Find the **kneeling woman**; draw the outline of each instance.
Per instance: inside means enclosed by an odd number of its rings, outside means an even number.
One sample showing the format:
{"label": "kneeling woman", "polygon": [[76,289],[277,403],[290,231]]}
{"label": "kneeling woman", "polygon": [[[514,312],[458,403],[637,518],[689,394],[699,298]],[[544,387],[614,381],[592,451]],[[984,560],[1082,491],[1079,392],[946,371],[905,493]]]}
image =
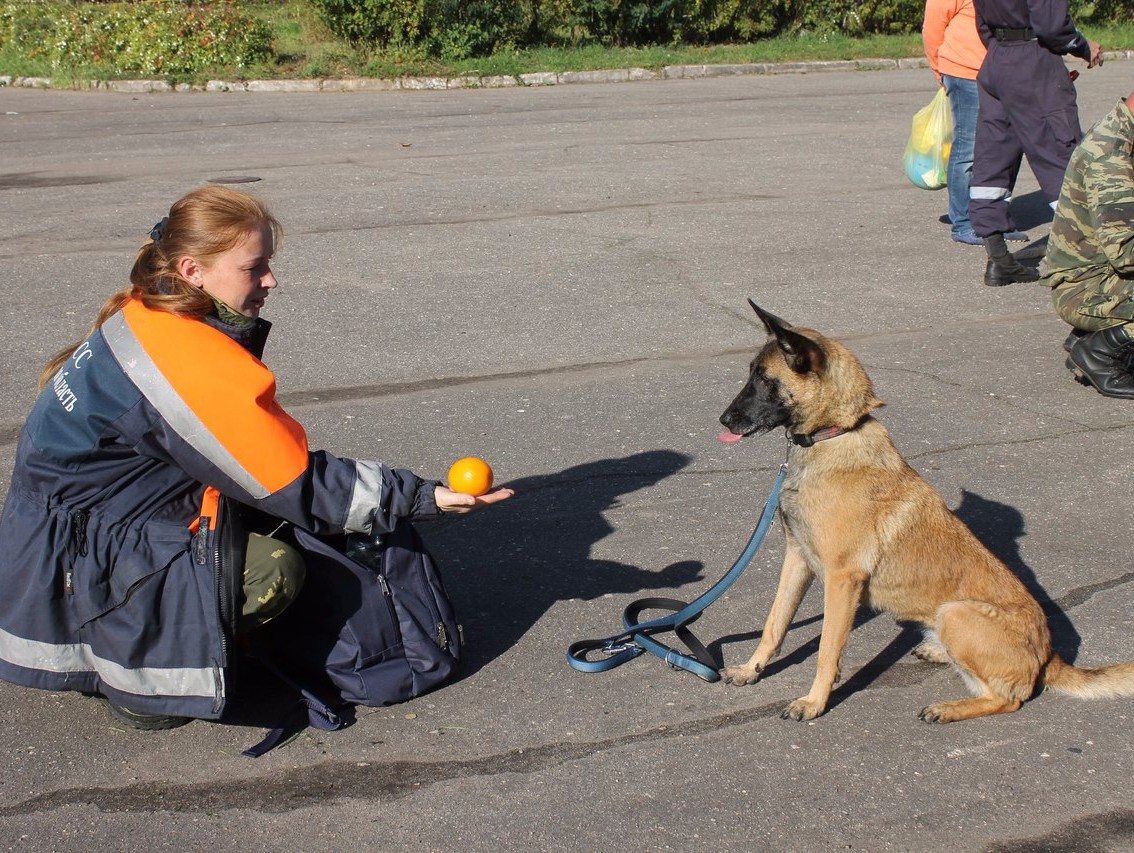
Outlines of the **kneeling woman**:
{"label": "kneeling woman", "polygon": [[[258,317],[276,282],[270,265],[280,227],[263,203],[248,194],[206,186],[178,200],[137,254],[128,288],[107,300],[87,340],[60,353],[43,371],[42,390],[20,436],[10,488],[0,522],[0,677],[22,685],[102,694],[117,718],[142,728],[168,727],[190,719],[220,717],[235,625],[250,628],[275,616],[294,599],[303,581],[303,560],[294,549],[265,535],[245,532],[247,508],[320,534],[389,532],[402,519],[413,520],[496,502],[512,495],[504,488],[475,499],[404,470],[308,450],[304,429],[277,404],[273,373],[260,360],[270,324]],[[243,586],[226,590],[220,565],[229,553],[244,561]]]}

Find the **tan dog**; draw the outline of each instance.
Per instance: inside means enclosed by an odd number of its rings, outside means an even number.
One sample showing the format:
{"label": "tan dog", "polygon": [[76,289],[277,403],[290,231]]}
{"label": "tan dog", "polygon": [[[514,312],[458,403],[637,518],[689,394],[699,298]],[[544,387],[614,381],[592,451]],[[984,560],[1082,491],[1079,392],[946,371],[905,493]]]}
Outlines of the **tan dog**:
{"label": "tan dog", "polygon": [[1016,710],[1042,686],[1084,698],[1134,696],[1134,661],[1090,670],[1072,666],[1052,651],[1046,615],[1022,582],[949,511],[939,493],[902,459],[885,427],[869,414],[881,404],[862,365],[846,347],[809,329],[795,328],[750,302],[772,337],[752,362],[748,382],[719,420],[730,430],[721,437],[730,440],[784,426],[794,440],[779,510],[786,534],[786,551],[778,588],[756,652],[745,665],[725,667],[721,675],[732,684],[753,684],[778,651],[803,596],[817,575],[824,584],[824,616],[816,676],[809,693],[786,707],[783,717],[807,721],[823,713],[839,673],[839,662],[859,603],[924,626],[927,638],[914,652],[924,660],[954,664],[976,696],[934,703],[920,712],[926,722],[948,722]]}

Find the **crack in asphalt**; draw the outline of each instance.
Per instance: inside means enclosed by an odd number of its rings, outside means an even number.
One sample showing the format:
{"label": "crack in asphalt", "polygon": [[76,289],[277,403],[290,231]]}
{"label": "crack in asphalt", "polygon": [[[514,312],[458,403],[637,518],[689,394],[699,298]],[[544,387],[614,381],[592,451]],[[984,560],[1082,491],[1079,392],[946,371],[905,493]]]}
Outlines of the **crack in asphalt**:
{"label": "crack in asphalt", "polygon": [[[580,374],[652,363],[679,363],[753,354],[760,348],[755,344],[726,348],[710,352],[677,352],[663,355],[643,356],[617,360],[583,362],[482,375],[460,375],[390,383],[347,386],[282,392],[276,395],[281,404],[300,407],[336,402],[350,402],[424,391],[561,374]],[[900,338],[923,330],[918,327],[904,329],[882,330],[843,337],[843,341],[884,340],[888,338]],[[863,362],[873,372],[908,372],[957,387],[961,385],[935,374],[889,365],[874,365]],[[23,420],[0,423],[0,445],[14,443],[23,424]],[[747,313],[721,305],[715,305],[703,298],[699,302],[747,325],[751,324]],[[1035,319],[1008,315],[993,320]],[[985,325],[994,321],[977,320],[973,325]],[[1111,428],[1118,429],[1130,424],[1120,424]],[[969,447],[975,445],[965,444],[957,447]],[[1109,429],[1093,426],[1089,429]]]}
{"label": "crack in asphalt", "polygon": [[[480,375],[462,375],[398,382],[337,387],[282,392],[277,395],[281,405],[297,409],[334,403],[377,399],[411,393],[491,383],[524,380],[548,376],[595,373],[653,363],[702,361],[754,353],[757,347],[745,345],[712,352],[692,352],[604,361],[586,362]],[[909,459],[955,452],[962,449],[1034,442],[1080,433],[1116,431],[1130,427],[1127,422],[1107,426],[1089,425],[1071,421],[1079,428],[1064,432],[1054,432],[1026,439],[1014,438],[976,443],[965,443],[940,447],[914,454],[906,454]],[[0,447],[15,444],[23,425],[22,421],[0,422]],[[866,340],[902,336],[918,330],[887,330],[844,337],[844,340]],[[947,378],[899,367],[873,365],[870,370],[878,372],[911,372],[931,377],[949,385]],[[728,308],[717,305],[727,315],[732,315]],[[735,318],[746,320],[746,315],[736,313]]]}
{"label": "crack in asphalt", "polygon": [[[0,818],[48,812],[74,805],[89,805],[105,813],[142,812],[209,813],[236,810],[279,813],[350,799],[391,802],[441,782],[479,777],[540,772],[620,748],[678,738],[695,737],[780,716],[788,701],[783,699],[673,726],[661,725],[639,732],[582,743],[560,742],[516,749],[478,758],[434,762],[398,761],[381,762],[337,761],[291,769],[253,779],[182,784],[148,781],[117,787],[75,787],[46,792],[0,809]],[[840,695],[865,689],[902,689],[924,683],[936,674],[938,667],[873,660],[858,668],[836,691],[831,708],[843,700]],[[1073,588],[1055,603],[1066,611],[1082,605],[1097,593],[1134,581],[1134,571],[1109,580]],[[1131,812],[1123,811],[1104,814],[1102,837],[1112,837],[1116,826],[1128,830]],[[1077,821],[1056,830],[1048,839],[1083,839],[1082,830],[1090,824]],[[995,848],[1006,851],[1050,849],[1034,839]]]}
{"label": "crack in asphalt", "polygon": [[[373,222],[347,225],[299,227],[289,229],[288,237],[339,235],[414,229],[522,221],[527,222],[540,219],[675,208],[778,201],[782,196],[754,194],[737,194],[732,196],[721,196],[694,198],[683,198],[604,205],[567,207],[556,209],[534,208],[491,215],[479,214],[473,216],[402,219],[386,222]],[[71,244],[66,252],[58,253],[69,255],[102,254],[110,248],[121,247],[136,251],[137,243],[123,241],[119,243],[96,242]],[[53,245],[35,243],[12,248],[10,240],[4,251],[0,252],[0,259],[6,260],[40,256],[57,248]],[[47,183],[46,186],[65,186],[83,183],[81,178],[66,178],[67,184]],[[87,181],[92,184],[122,180],[117,177]],[[0,181],[0,191],[10,188]]]}
{"label": "crack in asphalt", "polygon": [[480,214],[468,217],[413,219],[403,219],[386,223],[377,223],[319,228],[311,227],[295,231],[296,236],[339,234],[413,228],[448,227],[463,225],[473,225],[492,222],[529,221],[535,219],[566,216],[581,216],[629,211],[664,209],[679,207],[714,206],[725,204],[781,200],[782,196],[754,194],[739,194],[731,196],[720,196],[697,198],[684,198],[589,206],[567,207],[552,209],[533,209],[489,215]]}
{"label": "crack in asphalt", "polygon": [[590,362],[481,375],[441,377],[429,379],[367,385],[348,386],[318,390],[284,392],[277,395],[279,402],[286,408],[299,408],[330,403],[359,401],[447,388],[535,378],[548,376],[597,372],[613,368],[633,367],[656,359],[644,357],[600,362]]}
{"label": "crack in asphalt", "polygon": [[40,173],[21,174],[17,173],[0,174],[0,191],[15,189],[33,189],[56,188],[90,185],[118,182],[124,179],[113,177],[87,176],[68,175],[64,176],[47,176]]}
{"label": "crack in asphalt", "polygon": [[239,809],[270,813],[281,813],[350,798],[371,801],[393,801],[438,783],[466,778],[538,772],[630,745],[701,735],[780,715],[787,701],[779,701],[754,708],[736,711],[676,726],[659,726],[640,732],[583,743],[558,743],[520,748],[480,758],[434,762],[397,761],[385,762],[337,761],[286,770],[254,779],[178,784],[149,781],[113,788],[93,786],[54,790],[0,809],[0,818],[47,812],[73,805],[89,805],[105,813],[138,812],[214,813]]}
{"label": "crack in asphalt", "polygon": [[[610,361],[586,362],[480,375],[463,375],[377,384],[371,384],[285,392],[277,393],[277,400],[288,410],[339,403],[360,401],[442,389],[521,380],[560,375],[576,375],[628,368],[648,363],[680,362],[694,360],[706,360],[748,352],[748,348],[734,348],[712,353],[641,357]],[[0,423],[0,447],[15,444],[24,425],[22,420]]]}
{"label": "crack in asphalt", "polygon": [[1060,598],[1052,601],[1053,605],[1064,611],[1071,610],[1087,602],[1097,593],[1113,589],[1134,581],[1134,572],[1128,572],[1116,578],[1071,589]]}

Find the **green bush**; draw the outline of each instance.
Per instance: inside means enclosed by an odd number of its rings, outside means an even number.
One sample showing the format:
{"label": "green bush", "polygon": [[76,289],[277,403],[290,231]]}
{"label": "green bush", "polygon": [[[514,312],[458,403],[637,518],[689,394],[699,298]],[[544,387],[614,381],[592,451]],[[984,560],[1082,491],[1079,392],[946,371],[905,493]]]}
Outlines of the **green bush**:
{"label": "green bush", "polygon": [[51,4],[29,0],[22,2],[0,2],[0,47],[11,47],[23,54],[33,55],[52,40],[58,4]]}
{"label": "green bush", "polygon": [[850,35],[907,33],[920,31],[924,15],[925,3],[921,0],[813,0],[801,6],[801,11],[791,23],[797,29],[816,32],[837,32]]}
{"label": "green bush", "polygon": [[326,25],[336,35],[354,44],[393,50],[415,50],[447,60],[458,60],[473,56],[484,56],[528,42],[531,31],[530,4],[512,0],[374,0],[312,0]]}
{"label": "green bush", "polygon": [[339,37],[353,44],[378,45],[386,47],[408,47],[421,42],[427,0],[312,0],[313,4],[330,30]]}
{"label": "green bush", "polygon": [[211,67],[234,66],[242,69],[272,57],[271,32],[257,20],[241,12],[232,0],[143,0],[78,4],[67,0],[8,0],[0,3],[0,47],[12,46],[31,59],[48,59],[54,68],[61,69],[98,65],[114,73],[128,75],[186,76]]}
{"label": "green bush", "polygon": [[[302,74],[381,73],[434,73],[442,65],[480,68],[544,49],[671,49],[676,47],[727,46],[784,36],[818,37],[825,45],[834,38],[913,34],[919,32],[925,0],[133,0],[0,0],[0,57],[6,72],[57,76],[90,72],[111,76],[137,75],[199,80],[210,74],[264,73],[264,66]],[[1134,18],[1134,0],[1070,0],[1075,21],[1098,28],[1117,24],[1116,37],[1121,42]],[[271,21],[281,39],[274,53],[269,29],[258,21]]]}
{"label": "green bush", "polygon": [[588,33],[591,38],[603,44],[621,46],[641,44],[662,44],[672,42],[688,2],[684,0],[598,0],[576,0],[572,5],[570,23],[575,30]]}
{"label": "green bush", "polygon": [[1130,23],[1134,18],[1134,0],[1074,0],[1071,4],[1072,15],[1077,22],[1088,22],[1098,24],[1107,24]]}
{"label": "green bush", "polygon": [[768,0],[689,0],[689,13],[675,34],[676,41],[693,44],[705,44],[738,41],[749,41],[762,37],[772,36],[780,31],[787,16],[787,12],[783,3],[768,2]]}
{"label": "green bush", "polygon": [[[626,47],[656,45],[725,43],[796,32],[835,32],[849,34],[917,32],[921,26],[925,0],[470,0],[312,0],[327,26],[341,38],[385,51],[411,49],[448,61],[491,54],[505,49],[550,45],[598,45]],[[1096,0],[1101,3],[1121,3],[1133,0]]]}
{"label": "green bush", "polygon": [[431,23],[425,43],[428,54],[450,61],[480,56],[487,56],[538,40],[532,30],[533,16],[531,4],[512,0],[429,0],[427,7],[428,19]]}

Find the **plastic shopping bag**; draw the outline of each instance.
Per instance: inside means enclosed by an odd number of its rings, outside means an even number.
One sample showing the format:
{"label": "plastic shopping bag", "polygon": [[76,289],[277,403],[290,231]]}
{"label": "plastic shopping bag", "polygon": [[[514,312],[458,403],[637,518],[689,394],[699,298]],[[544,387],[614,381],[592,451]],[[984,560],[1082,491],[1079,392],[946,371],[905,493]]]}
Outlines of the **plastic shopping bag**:
{"label": "plastic shopping bag", "polygon": [[929,104],[917,112],[913,117],[911,133],[904,152],[904,167],[907,176],[912,183],[924,189],[937,190],[946,186],[947,165],[953,138],[953,124],[951,110],[944,88],[939,88]]}

